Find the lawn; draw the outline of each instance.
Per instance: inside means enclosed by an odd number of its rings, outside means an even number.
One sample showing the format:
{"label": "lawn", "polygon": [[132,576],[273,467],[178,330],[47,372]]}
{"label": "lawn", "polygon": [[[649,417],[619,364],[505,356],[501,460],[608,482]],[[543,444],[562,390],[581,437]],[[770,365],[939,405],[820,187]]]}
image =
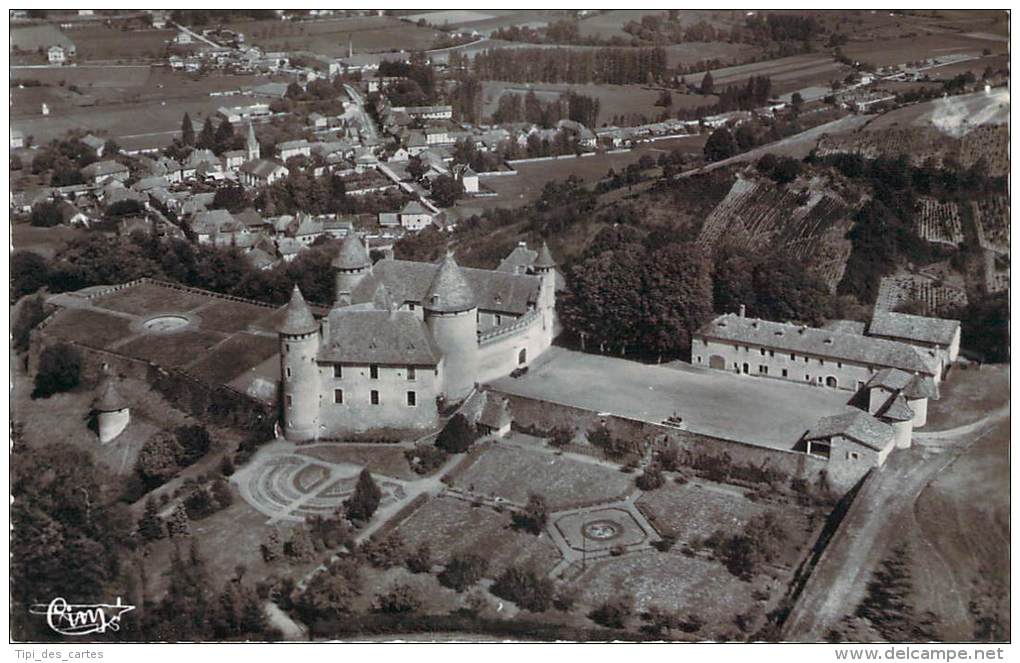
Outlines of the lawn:
{"label": "lawn", "polygon": [[243,302],[239,302],[223,299],[214,299],[195,312],[200,319],[202,328],[228,333],[245,330],[273,309]]}
{"label": "lawn", "polygon": [[53,319],[44,329],[44,334],[64,340],[77,342],[98,348],[104,348],[131,335],[130,320],[101,312],[82,309],[70,309],[56,312]]}
{"label": "lawn", "polygon": [[283,22],[275,20],[244,22],[236,22],[225,26],[245,33],[248,42],[270,50],[304,50],[331,57],[347,56],[349,40],[353,45],[355,53],[392,51],[401,50],[410,51],[428,49],[440,32],[434,29],[422,27],[390,17],[372,16],[373,17],[333,18],[304,21]]}
{"label": "lawn", "polygon": [[91,25],[74,29],[70,34],[77,46],[77,57],[80,61],[130,59],[146,58],[155,59],[164,54],[167,42],[173,39],[177,32],[176,30],[120,30],[100,25]]}
{"label": "lawn", "polygon": [[929,400],[927,423],[919,432],[929,432],[949,429],[975,422],[994,410],[1009,403],[1010,369],[1008,364],[988,364],[979,366],[973,365],[965,367],[961,365],[954,368],[940,386],[940,400]]}
{"label": "lawn", "polygon": [[438,563],[445,563],[456,553],[474,553],[487,559],[489,564],[486,576],[494,578],[508,566],[516,564],[534,564],[541,573],[549,572],[560,559],[558,550],[547,535],[538,536],[513,529],[509,512],[499,513],[487,507],[472,507],[470,503],[449,497],[436,497],[427,502],[402,523],[396,530],[412,548],[424,542],[429,544]]}
{"label": "lawn", "polygon": [[49,259],[53,257],[65,247],[73,239],[84,238],[86,231],[62,225],[49,228],[36,227],[25,223],[11,224],[12,240],[14,250],[25,250],[37,253]]}
{"label": "lawn", "polygon": [[118,352],[134,357],[143,359],[164,367],[180,367],[190,362],[221,340],[222,336],[206,332],[185,330],[177,333],[162,335],[143,335],[118,348]]}
{"label": "lawn", "polygon": [[605,466],[555,455],[542,451],[504,445],[494,445],[483,452],[456,479],[456,486],[476,494],[499,496],[513,503],[524,505],[532,492],[545,497],[551,510],[562,510],[574,505],[619,500],[633,489],[633,476]]}
{"label": "lawn", "polygon": [[188,364],[186,369],[188,373],[213,383],[228,383],[242,373],[275,356],[279,350],[279,341],[275,338],[242,333],[238,333],[225,341],[209,353],[200,357],[193,355],[187,359],[193,360],[198,359],[196,363]]}
{"label": "lawn", "polygon": [[175,289],[152,283],[142,283],[93,300],[93,305],[112,310],[142,316],[147,316],[168,313],[183,313],[213,301],[220,301],[206,295]]}
{"label": "lawn", "polygon": [[412,471],[404,455],[405,448],[398,447],[375,445],[325,444],[312,446],[302,446],[297,449],[298,454],[334,463],[349,463],[366,467],[374,474],[379,474],[405,480],[415,480],[421,477]]}

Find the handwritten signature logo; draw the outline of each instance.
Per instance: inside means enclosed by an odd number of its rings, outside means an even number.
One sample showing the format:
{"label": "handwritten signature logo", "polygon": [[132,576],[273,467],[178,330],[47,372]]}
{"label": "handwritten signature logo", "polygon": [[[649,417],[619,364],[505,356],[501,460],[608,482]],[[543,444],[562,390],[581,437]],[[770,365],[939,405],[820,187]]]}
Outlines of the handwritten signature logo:
{"label": "handwritten signature logo", "polygon": [[70,604],[63,598],[57,597],[48,604],[36,604],[30,607],[30,614],[45,615],[49,626],[54,631],[63,635],[79,636],[120,630],[120,618],[126,613],[135,609],[135,606],[122,603],[120,596],[115,604]]}

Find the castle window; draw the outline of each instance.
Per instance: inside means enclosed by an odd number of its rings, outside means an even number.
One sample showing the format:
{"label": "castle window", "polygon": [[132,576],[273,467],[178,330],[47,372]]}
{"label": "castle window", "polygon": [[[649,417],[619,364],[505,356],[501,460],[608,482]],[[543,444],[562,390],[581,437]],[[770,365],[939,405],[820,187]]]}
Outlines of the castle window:
{"label": "castle window", "polygon": [[760,348],[760,352],[761,356],[765,356],[766,354],[766,349],[764,348]]}
{"label": "castle window", "polygon": [[502,316],[499,314],[495,314],[495,325],[497,326],[501,325],[502,321]]}
{"label": "castle window", "polygon": [[343,377],[342,365],[338,364],[333,364],[333,378],[339,379]]}
{"label": "castle window", "polygon": [[380,401],[379,392],[376,390],[371,390],[370,395],[371,405],[379,405]]}
{"label": "castle window", "polygon": [[856,460],[859,458],[859,453],[855,452],[847,452],[847,459]]}
{"label": "castle window", "polygon": [[285,373],[286,373],[286,377],[291,377],[291,368],[289,367],[287,367]]}
{"label": "castle window", "polygon": [[415,367],[411,366],[407,366],[407,380],[412,381],[416,380],[416,372]]}
{"label": "castle window", "polygon": [[774,350],[769,350],[769,356],[774,358],[775,354]]}
{"label": "castle window", "polygon": [[410,302],[408,306],[410,311],[414,311],[415,309],[415,304],[412,302]]}
{"label": "castle window", "polygon": [[370,365],[370,379],[379,379],[379,371],[377,365]]}
{"label": "castle window", "polygon": [[412,391],[408,391],[406,394],[407,401],[407,405],[411,407],[416,407],[416,392]]}
{"label": "castle window", "polygon": [[288,394],[285,398],[286,404],[289,409],[292,405],[292,396]]}
{"label": "castle window", "polygon": [[768,366],[764,365],[759,365],[759,373],[763,375],[767,375],[768,373]]}
{"label": "castle window", "polygon": [[791,353],[790,356],[791,361],[795,361],[795,354],[793,353]]}
{"label": "castle window", "polygon": [[782,368],[782,377],[786,378],[787,376],[788,378],[788,370],[784,368],[783,370]]}
{"label": "castle window", "polygon": [[290,350],[290,345],[291,344],[287,343],[285,345],[285,352],[289,352]]}
{"label": "castle window", "polygon": [[334,389],[334,403],[339,404],[343,404],[344,400],[343,389]]}

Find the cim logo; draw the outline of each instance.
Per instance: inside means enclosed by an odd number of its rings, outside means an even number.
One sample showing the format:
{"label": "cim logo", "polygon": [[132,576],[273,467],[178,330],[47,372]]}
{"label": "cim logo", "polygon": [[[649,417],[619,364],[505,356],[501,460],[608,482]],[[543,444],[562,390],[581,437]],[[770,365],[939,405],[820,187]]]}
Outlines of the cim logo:
{"label": "cim logo", "polygon": [[118,596],[116,604],[70,604],[63,598],[57,597],[48,604],[36,604],[30,607],[30,614],[45,615],[49,626],[55,632],[69,636],[80,636],[119,630],[121,617],[126,613],[136,608],[132,605],[124,604]]}

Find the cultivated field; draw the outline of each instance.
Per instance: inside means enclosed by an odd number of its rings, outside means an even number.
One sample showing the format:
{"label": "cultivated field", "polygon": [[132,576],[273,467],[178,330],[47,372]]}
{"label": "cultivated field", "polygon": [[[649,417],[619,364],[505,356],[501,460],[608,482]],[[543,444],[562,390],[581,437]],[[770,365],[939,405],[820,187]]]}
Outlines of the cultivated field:
{"label": "cultivated field", "polygon": [[489,560],[487,576],[495,578],[509,565],[532,565],[543,574],[549,572],[560,559],[560,553],[547,534],[538,536],[513,528],[509,512],[500,513],[490,508],[481,506],[475,507],[469,502],[449,497],[440,496],[429,500],[400,525],[396,530],[412,548],[427,542],[439,563],[445,563],[456,553],[471,553],[479,555]]}
{"label": "cultivated field", "polygon": [[177,30],[121,30],[99,25],[92,25],[85,27],[77,28],[69,33],[77,48],[77,57],[79,61],[98,61],[121,60],[154,59],[162,57],[165,53],[167,44],[177,34]]}
{"label": "cultivated field", "polygon": [[[721,68],[712,71],[712,79],[717,89],[728,85],[742,83],[752,76],[766,76],[771,78],[773,93],[779,94],[814,85],[826,84],[834,78],[841,78],[851,69],[836,62],[832,58],[817,54],[806,54],[736,66]],[[705,72],[689,74],[685,77],[689,84],[700,85]]]}
{"label": "cultivated field", "polygon": [[972,210],[980,245],[998,253],[1008,254],[1010,242],[1010,205],[1008,196],[992,196],[994,197],[983,198],[971,203]]}
{"label": "cultivated field", "polygon": [[942,202],[928,198],[919,198],[915,208],[915,226],[920,237],[931,242],[958,245],[962,243],[964,239],[963,229],[958,206],[955,202]]}
{"label": "cultivated field", "polygon": [[466,470],[459,473],[455,481],[457,487],[477,495],[499,497],[522,506],[533,492],[546,498],[551,510],[563,510],[575,505],[612,501],[623,498],[632,489],[633,477],[606,466],[554,455],[538,449],[534,450],[514,446],[494,445],[478,455]]}
{"label": "cultivated field", "polygon": [[32,226],[26,223],[11,224],[11,240],[14,250],[25,250],[37,253],[49,259],[53,257],[65,247],[67,243],[73,239],[84,237],[87,231],[62,225],[49,228],[43,228]]}
{"label": "cultivated field", "polygon": [[1007,50],[1000,44],[985,40],[948,32],[936,34],[911,36],[862,42],[852,41],[842,47],[843,51],[848,57],[877,66],[897,65],[946,55],[964,53],[980,55],[985,48]]}
{"label": "cultivated field", "polygon": [[306,21],[280,21],[276,20],[240,21],[224,24],[229,28],[244,33],[248,42],[269,50],[304,50],[331,57],[342,57],[347,55],[349,41],[353,46],[355,53],[422,50],[428,48],[440,33],[436,30],[415,25],[392,17],[374,16],[347,18],[329,18]]}

